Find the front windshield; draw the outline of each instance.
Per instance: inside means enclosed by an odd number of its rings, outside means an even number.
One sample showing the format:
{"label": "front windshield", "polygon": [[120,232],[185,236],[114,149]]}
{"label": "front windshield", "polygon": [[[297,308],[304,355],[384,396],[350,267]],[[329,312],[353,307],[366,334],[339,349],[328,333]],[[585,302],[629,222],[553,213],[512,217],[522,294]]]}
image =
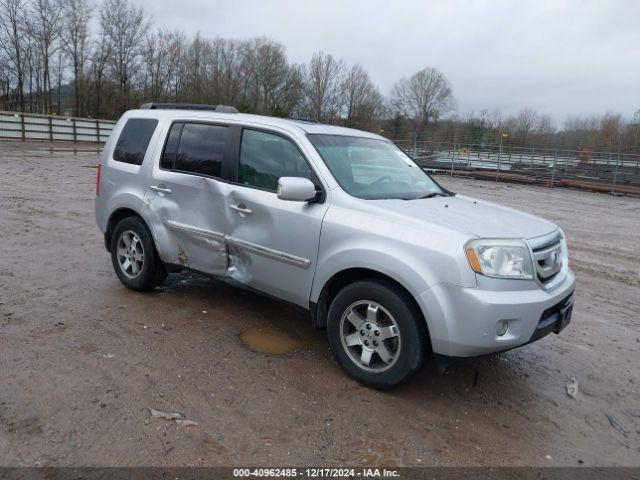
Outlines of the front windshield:
{"label": "front windshield", "polygon": [[318,134],[309,134],[308,137],[321,156],[340,186],[351,195],[363,199],[401,199],[408,200],[448,194],[440,187],[400,149],[388,140],[350,136]]}

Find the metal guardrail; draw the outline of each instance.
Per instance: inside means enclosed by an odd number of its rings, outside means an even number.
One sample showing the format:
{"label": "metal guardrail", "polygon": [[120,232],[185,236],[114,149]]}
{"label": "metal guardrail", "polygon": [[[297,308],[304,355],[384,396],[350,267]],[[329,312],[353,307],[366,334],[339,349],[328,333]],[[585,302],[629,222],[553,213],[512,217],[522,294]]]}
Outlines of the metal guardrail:
{"label": "metal guardrail", "polygon": [[551,148],[532,148],[504,146],[481,146],[483,145],[425,141],[419,142],[397,140],[396,144],[414,159],[419,166],[432,172],[494,180],[538,184],[550,187],[563,186],[623,194],[640,195],[640,154],[622,154],[618,152],[593,152],[585,150],[563,150]]}
{"label": "metal guardrail", "polygon": [[14,112],[0,111],[0,140],[6,139],[21,140],[36,140],[104,143],[108,138],[116,122],[108,120],[94,119]]}

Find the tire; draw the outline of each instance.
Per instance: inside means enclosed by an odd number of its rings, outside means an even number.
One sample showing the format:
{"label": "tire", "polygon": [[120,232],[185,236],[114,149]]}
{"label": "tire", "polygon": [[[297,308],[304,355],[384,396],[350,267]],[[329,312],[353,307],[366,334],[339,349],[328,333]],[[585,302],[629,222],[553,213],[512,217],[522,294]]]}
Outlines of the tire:
{"label": "tire", "polygon": [[[167,271],[157,252],[153,239],[146,225],[140,217],[130,216],[121,220],[114,229],[111,239],[111,255],[113,267],[120,281],[128,288],[139,291],[146,291],[151,290],[162,283],[167,275]],[[127,245],[127,239],[132,246],[131,250]]]}
{"label": "tire", "polygon": [[337,360],[350,376],[364,385],[381,390],[389,389],[404,381],[421,368],[430,349],[426,325],[407,293],[393,283],[375,279],[353,282],[340,290],[333,300],[328,312],[327,330],[330,346]]}

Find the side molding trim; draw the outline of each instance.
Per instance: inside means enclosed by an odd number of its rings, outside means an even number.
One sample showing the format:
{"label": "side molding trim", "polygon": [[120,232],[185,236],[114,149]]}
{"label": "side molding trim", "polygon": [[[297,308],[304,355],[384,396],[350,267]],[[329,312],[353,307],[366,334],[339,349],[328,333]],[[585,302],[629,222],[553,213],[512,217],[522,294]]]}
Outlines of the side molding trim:
{"label": "side molding trim", "polygon": [[217,232],[176,222],[171,220],[165,220],[166,226],[174,230],[181,231],[197,235],[218,241],[234,247],[278,261],[295,266],[306,269],[311,265],[311,260],[300,257],[267,247],[250,242]]}
{"label": "side molding trim", "polygon": [[256,244],[243,240],[227,235],[225,235],[226,242],[234,247],[243,249],[259,255],[292,265],[306,269],[310,266],[311,262],[309,259],[303,258],[280,251]]}
{"label": "side molding trim", "polygon": [[166,220],[165,223],[168,227],[174,230],[182,231],[202,236],[204,237],[222,242],[225,240],[225,235],[221,233],[200,228],[184,224],[170,220]]}

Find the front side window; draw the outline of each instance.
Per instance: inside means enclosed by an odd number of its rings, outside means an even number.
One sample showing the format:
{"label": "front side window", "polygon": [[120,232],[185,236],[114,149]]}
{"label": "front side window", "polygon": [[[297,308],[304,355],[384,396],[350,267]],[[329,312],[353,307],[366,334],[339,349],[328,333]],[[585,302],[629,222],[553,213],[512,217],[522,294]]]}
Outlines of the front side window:
{"label": "front side window", "polygon": [[302,177],[313,180],[312,171],[297,147],[289,140],[279,135],[244,128],[242,136],[238,176],[238,182],[243,185],[259,188],[276,192],[279,177]]}
{"label": "front side window", "polygon": [[[220,178],[227,137],[228,127],[224,126],[195,123],[185,123],[181,128],[181,132],[174,132],[175,124],[170,133],[161,164],[165,168],[172,160],[174,164],[173,170]],[[171,151],[167,151],[167,147],[172,148],[177,139],[179,135],[179,141],[175,155]]]}
{"label": "front side window", "polygon": [[380,139],[337,135],[309,134],[308,137],[341,187],[353,196],[365,199],[401,199],[408,200],[448,194],[441,188],[400,149],[390,141]]}
{"label": "front side window", "polygon": [[152,136],[156,128],[158,121],[153,119],[130,118],[125,124],[119,137],[113,152],[113,159],[120,162],[137,165],[141,165]]}

